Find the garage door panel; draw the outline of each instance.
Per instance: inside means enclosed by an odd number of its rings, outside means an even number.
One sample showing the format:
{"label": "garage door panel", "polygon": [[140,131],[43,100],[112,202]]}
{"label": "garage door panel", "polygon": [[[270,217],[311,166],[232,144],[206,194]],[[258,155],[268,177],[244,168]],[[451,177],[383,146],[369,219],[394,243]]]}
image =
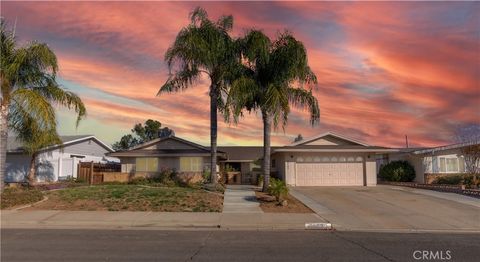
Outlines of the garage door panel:
{"label": "garage door panel", "polygon": [[360,162],[356,163],[340,163],[296,163],[296,186],[342,186],[346,185],[359,186],[363,186],[363,163]]}

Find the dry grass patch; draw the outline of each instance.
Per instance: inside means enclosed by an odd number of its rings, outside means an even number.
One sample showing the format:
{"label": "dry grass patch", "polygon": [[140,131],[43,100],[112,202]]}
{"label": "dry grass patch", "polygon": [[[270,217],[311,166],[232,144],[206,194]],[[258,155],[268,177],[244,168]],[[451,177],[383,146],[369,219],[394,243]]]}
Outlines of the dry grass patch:
{"label": "dry grass patch", "polygon": [[287,201],[288,205],[284,206],[278,204],[278,203],[275,199],[275,197],[268,194],[260,191],[256,191],[256,195],[257,199],[260,203],[261,210],[266,213],[313,213],[313,211],[307,207],[301,202],[289,194],[284,199]]}
{"label": "dry grass patch", "polygon": [[118,211],[147,211],[170,212],[222,212],[223,197],[218,194],[210,193],[200,189],[185,187],[147,187],[139,185],[127,185],[102,185],[79,188],[71,188],[48,193],[48,200],[28,209],[73,210],[95,211],[99,210]]}
{"label": "dry grass patch", "polygon": [[20,187],[18,188],[5,188],[3,193],[1,194],[0,205],[0,209],[5,209],[17,207],[24,205],[31,204],[39,201],[43,199],[43,195],[41,191],[37,189],[24,187]]}

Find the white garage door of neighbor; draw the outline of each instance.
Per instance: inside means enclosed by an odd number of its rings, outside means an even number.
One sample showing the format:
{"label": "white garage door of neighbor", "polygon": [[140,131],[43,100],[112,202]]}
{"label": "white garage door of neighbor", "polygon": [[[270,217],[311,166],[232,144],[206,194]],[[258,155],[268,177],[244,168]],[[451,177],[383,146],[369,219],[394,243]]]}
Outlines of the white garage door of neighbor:
{"label": "white garage door of neighbor", "polygon": [[296,185],[299,186],[364,186],[363,169],[363,163],[359,163],[296,163]]}

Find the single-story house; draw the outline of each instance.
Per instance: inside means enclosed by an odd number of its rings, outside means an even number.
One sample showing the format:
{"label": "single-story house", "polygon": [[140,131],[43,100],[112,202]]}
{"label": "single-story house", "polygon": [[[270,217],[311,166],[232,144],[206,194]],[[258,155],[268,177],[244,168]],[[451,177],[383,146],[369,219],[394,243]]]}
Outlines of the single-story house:
{"label": "single-story house", "polygon": [[[385,156],[389,161],[400,160],[407,160],[414,167],[416,174],[415,182],[429,184],[435,181],[436,178],[443,176],[462,174],[468,172],[463,148],[475,146],[480,147],[479,142],[471,142],[469,143],[460,143],[430,148],[423,148],[413,149],[405,148],[399,149],[399,152]],[[480,165],[478,162],[476,166]]]}
{"label": "single-story house", "polygon": [[[145,177],[154,175],[166,169],[172,169],[177,171],[183,175],[187,180],[200,180],[205,171],[210,171],[210,149],[206,147],[175,136],[168,136],[170,137],[158,138],[126,150],[118,151],[107,155],[119,158],[121,162],[121,172],[129,174],[136,177]],[[226,160],[226,153],[218,150],[218,161]],[[216,170],[219,171],[219,166]]]}
{"label": "single-story house", "polygon": [[396,152],[396,149],[389,148],[370,145],[360,141],[338,134],[327,132],[314,137],[272,150],[272,166],[277,173],[278,177],[286,181],[287,185],[300,186],[371,186],[377,184],[377,166],[376,161],[377,155]]}
{"label": "single-story house", "polygon": [[[106,156],[105,154],[115,152],[112,148],[92,135],[80,135],[76,136],[60,136],[62,144],[50,146],[40,150],[36,158],[37,178],[37,182],[50,181],[57,181],[77,176],[77,164],[80,162],[90,162],[90,161],[103,163],[114,162],[120,162],[115,158]],[[9,137],[7,145],[6,173],[5,182],[9,183],[18,182],[24,182],[29,171],[31,158],[24,150],[21,144],[13,137]]]}
{"label": "single-story house", "polygon": [[[376,155],[398,151],[396,149],[374,146],[340,135],[328,132],[318,136],[285,146],[272,148],[272,175],[285,180],[289,185],[304,186],[376,185]],[[159,172],[163,169],[175,169],[180,173],[192,176],[199,176],[205,171],[210,170],[210,148],[173,136],[163,138],[159,138],[127,150],[107,154],[110,156],[119,158],[122,166],[122,172],[133,174],[137,176],[147,176]],[[263,147],[245,147],[241,146],[227,147],[218,147],[217,171],[225,169],[227,165],[241,172],[243,176],[253,172],[261,167],[257,161],[263,157]]]}

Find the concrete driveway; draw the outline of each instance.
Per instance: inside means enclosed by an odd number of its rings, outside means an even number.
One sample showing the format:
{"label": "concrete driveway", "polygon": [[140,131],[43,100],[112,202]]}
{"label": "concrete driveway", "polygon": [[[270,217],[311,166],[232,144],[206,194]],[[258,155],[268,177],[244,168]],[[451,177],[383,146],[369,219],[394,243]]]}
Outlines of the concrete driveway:
{"label": "concrete driveway", "polygon": [[469,197],[448,193],[428,191],[401,187],[382,186],[374,187],[296,187],[291,190],[293,195],[316,211],[318,215],[330,222],[339,230],[380,230],[421,231],[425,230],[430,231],[480,231],[480,200]]}

